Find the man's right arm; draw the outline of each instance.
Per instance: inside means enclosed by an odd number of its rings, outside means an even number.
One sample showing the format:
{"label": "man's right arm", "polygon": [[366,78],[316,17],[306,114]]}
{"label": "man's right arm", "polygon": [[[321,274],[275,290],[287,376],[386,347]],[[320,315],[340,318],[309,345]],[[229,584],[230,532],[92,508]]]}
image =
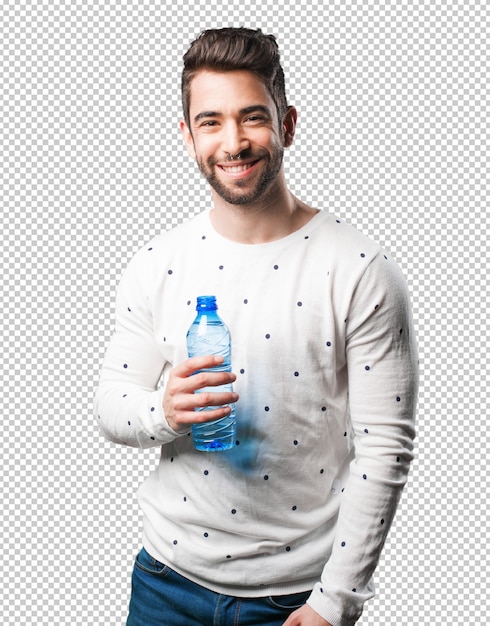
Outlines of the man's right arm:
{"label": "man's right arm", "polygon": [[[235,380],[235,374],[224,372],[205,372],[192,375],[199,369],[216,366],[217,362],[215,356],[188,359],[171,369],[164,360],[155,339],[152,314],[144,284],[148,275],[136,257],[128,267],[122,278],[117,294],[115,331],[108,347],[101,370],[100,380],[95,399],[95,414],[100,430],[107,439],[113,442],[139,448],[148,448],[163,445],[188,432],[194,422],[208,421],[222,417],[230,410],[227,404],[236,401],[237,395],[233,393],[211,393],[193,394],[199,388],[229,383]],[[195,412],[195,408],[203,406],[220,406],[209,411]],[[163,386],[157,387],[164,369],[166,369]]]}
{"label": "man's right arm", "polygon": [[162,373],[167,365],[156,342],[154,335],[152,314],[150,309],[146,283],[149,273],[141,253],[135,256],[124,273],[118,288],[115,315],[115,329],[106,352],[101,370],[99,384],[95,398],[95,414],[99,428],[104,436],[112,442],[133,447],[148,448],[172,441],[178,434],[169,427],[164,416],[162,402],[164,389],[158,386]]}

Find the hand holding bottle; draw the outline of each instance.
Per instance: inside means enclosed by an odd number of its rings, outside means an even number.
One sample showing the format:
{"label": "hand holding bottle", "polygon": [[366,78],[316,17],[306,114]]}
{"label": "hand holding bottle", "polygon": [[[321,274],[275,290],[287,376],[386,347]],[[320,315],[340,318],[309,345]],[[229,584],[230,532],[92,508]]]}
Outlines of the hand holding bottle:
{"label": "hand holding bottle", "polygon": [[[208,391],[200,393],[194,393],[200,389],[230,384],[236,380],[236,376],[233,372],[219,371],[200,371],[200,370],[213,368],[223,363],[223,356],[210,356],[191,357],[172,369],[170,373],[163,399],[163,407],[165,416],[170,427],[177,432],[187,430],[192,424],[208,422],[225,417],[230,414],[231,410],[230,404],[238,401],[238,394],[234,392],[214,392]],[[210,406],[215,408],[204,411],[195,410]]]}

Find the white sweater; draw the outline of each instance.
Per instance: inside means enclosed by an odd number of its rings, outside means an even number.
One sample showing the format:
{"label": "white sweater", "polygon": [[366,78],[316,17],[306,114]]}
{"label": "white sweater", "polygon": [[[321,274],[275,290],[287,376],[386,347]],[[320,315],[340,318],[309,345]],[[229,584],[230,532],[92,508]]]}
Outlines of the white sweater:
{"label": "white sweater", "polygon": [[[259,245],[237,244],[215,233],[207,210],[186,223],[159,236],[133,257],[121,281],[116,304],[116,328],[105,358],[96,399],[96,414],[102,434],[113,442],[144,448],[161,445],[160,464],[139,489],[139,502],[144,514],[144,545],[150,554],[190,579],[216,592],[238,596],[266,596],[313,590],[308,604],[334,626],[353,624],[362,612],[363,603],[373,595],[372,577],[406,479],[412,457],[418,372],[417,355],[406,285],[395,262],[373,242],[323,210],[301,229],[282,239]],[[238,443],[231,451],[212,453],[195,451],[190,434],[177,434],[167,424],[161,405],[169,369],[186,359],[186,333],[195,316],[196,297],[216,294],[220,315],[231,331],[233,370],[236,374]]]}

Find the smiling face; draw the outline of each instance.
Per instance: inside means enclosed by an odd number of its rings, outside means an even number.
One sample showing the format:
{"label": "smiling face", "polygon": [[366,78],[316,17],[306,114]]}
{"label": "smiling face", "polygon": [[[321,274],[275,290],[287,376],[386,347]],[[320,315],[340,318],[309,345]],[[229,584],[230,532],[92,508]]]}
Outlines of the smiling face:
{"label": "smiling face", "polygon": [[279,125],[276,106],[264,83],[251,72],[243,70],[224,72],[202,70],[193,78],[190,91],[190,129],[182,120],[181,129],[190,155],[195,158],[201,172],[217,195],[227,203],[235,205],[251,205],[274,193],[275,185],[282,184],[282,165],[284,148],[292,144],[296,115],[295,110],[291,107]]}

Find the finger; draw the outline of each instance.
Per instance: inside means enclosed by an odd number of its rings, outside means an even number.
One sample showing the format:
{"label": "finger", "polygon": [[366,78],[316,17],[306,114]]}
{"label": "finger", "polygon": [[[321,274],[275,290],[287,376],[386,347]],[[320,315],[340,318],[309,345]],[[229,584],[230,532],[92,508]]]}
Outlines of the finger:
{"label": "finger", "polygon": [[193,411],[208,407],[222,407],[238,401],[239,397],[237,393],[232,391],[222,392],[206,392],[191,394],[187,394],[185,393],[175,396],[173,402],[174,411],[176,412]]}
{"label": "finger", "polygon": [[[214,387],[231,384],[236,380],[236,374],[228,372],[203,372],[187,378],[181,378],[171,375],[167,383],[165,396],[170,397],[175,397],[181,395],[187,395],[192,396],[196,392],[203,389],[212,392]],[[222,393],[231,393],[231,391],[227,391]],[[226,402],[220,402],[216,404],[223,404]]]}
{"label": "finger", "polygon": [[231,372],[201,372],[185,379],[185,389],[195,391],[209,387],[214,387],[231,384],[236,381],[236,375]]}
{"label": "finger", "polygon": [[205,356],[192,357],[185,360],[173,368],[173,371],[176,376],[182,377],[186,377],[190,376],[200,369],[212,368],[222,364],[224,360],[222,356],[204,355]]}
{"label": "finger", "polygon": [[238,398],[238,394],[236,392],[228,391],[226,392],[205,392],[194,394],[193,398],[196,404],[196,408],[215,407],[225,406],[226,405],[237,402]]}
{"label": "finger", "polygon": [[179,427],[193,425],[191,424],[203,423],[220,419],[227,416],[231,411],[231,407],[227,405],[207,410],[195,411],[182,410],[176,411],[173,420]]}

